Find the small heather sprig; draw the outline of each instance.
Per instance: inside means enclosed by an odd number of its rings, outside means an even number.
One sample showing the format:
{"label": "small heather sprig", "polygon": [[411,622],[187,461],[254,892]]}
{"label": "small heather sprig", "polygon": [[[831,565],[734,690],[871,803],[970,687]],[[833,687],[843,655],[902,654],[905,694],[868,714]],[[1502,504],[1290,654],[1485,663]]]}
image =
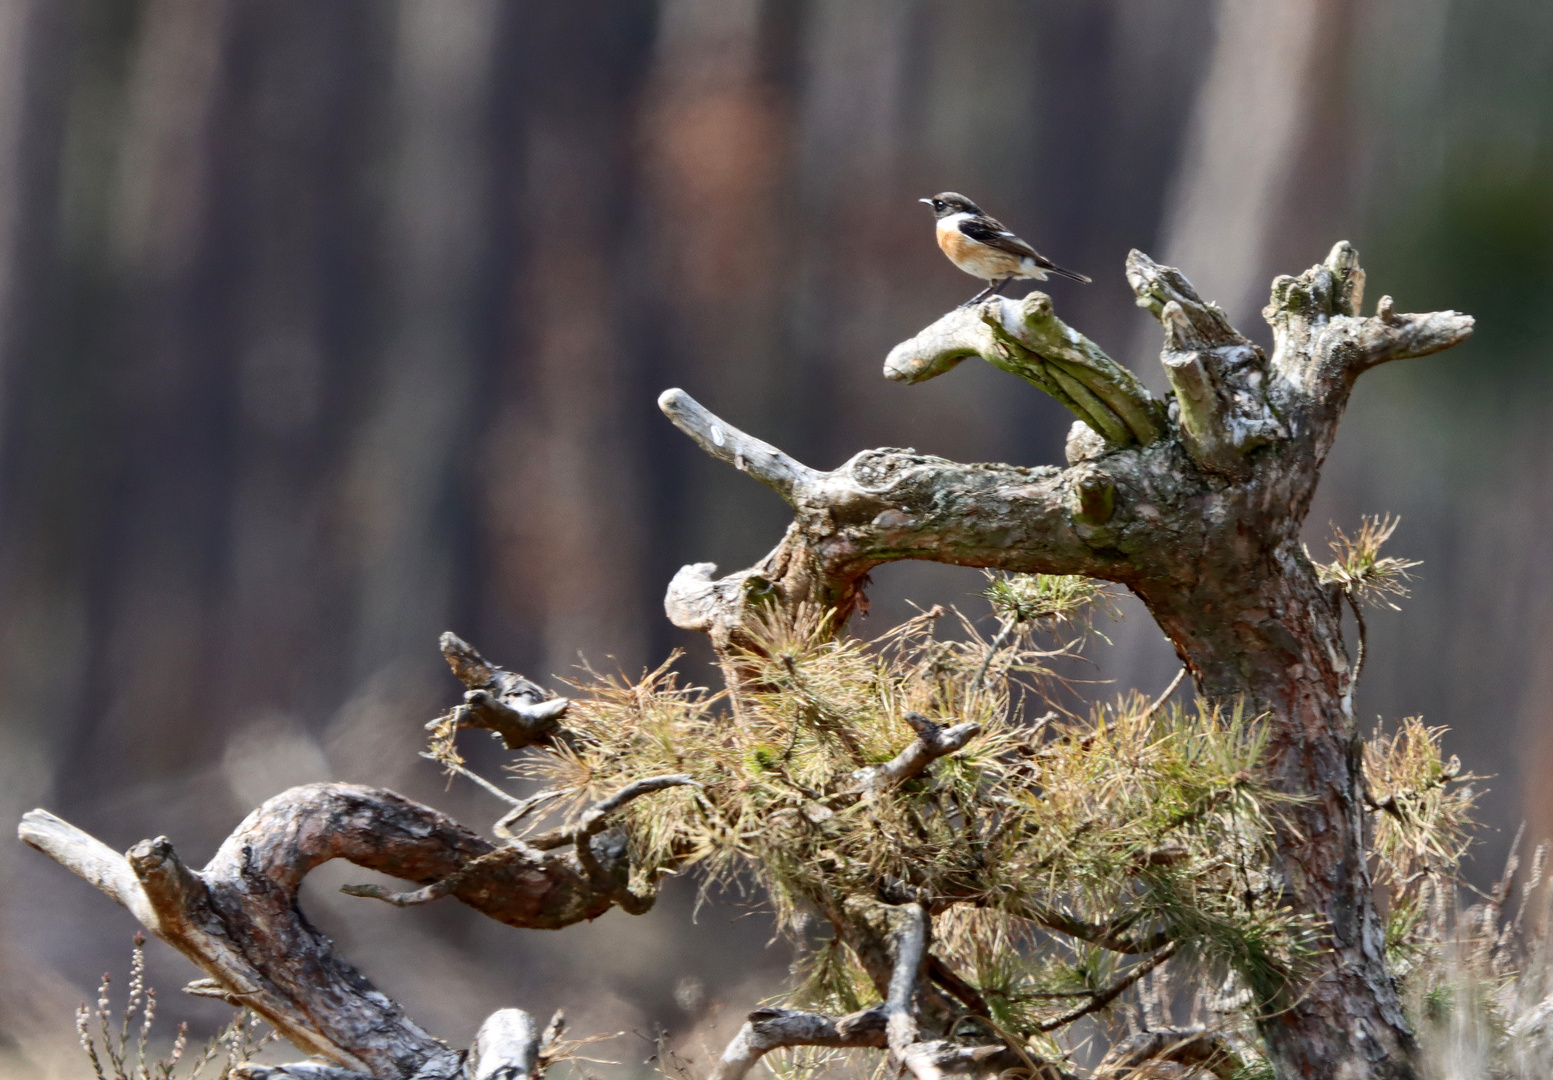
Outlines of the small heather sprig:
{"label": "small heather sprig", "polygon": [[[85,1002],[76,1010],[75,1021],[79,1042],[91,1065],[96,1080],[171,1080],[188,1047],[188,1024],[180,1024],[168,1057],[154,1062],[147,1058],[157,1007],[156,991],[146,984],[143,934],[137,934],[133,943],[127,1003],[115,1031],[110,975],[105,974],[99,986],[95,1011]],[[216,1080],[230,1080],[236,1068],[251,1060],[265,1044],[277,1037],[273,1031],[255,1036],[261,1019],[244,1008],[205,1047],[184,1080],[196,1080],[206,1065],[225,1050],[225,1064]],[[98,1051],[93,1030],[93,1019],[102,1039],[102,1056]]]}
{"label": "small heather sprig", "polygon": [[90,1030],[91,1011],[84,1001],[76,1011],[76,1027],[80,1044],[92,1065],[94,1074],[98,1080],[107,1080],[95,1047],[95,1043]]}

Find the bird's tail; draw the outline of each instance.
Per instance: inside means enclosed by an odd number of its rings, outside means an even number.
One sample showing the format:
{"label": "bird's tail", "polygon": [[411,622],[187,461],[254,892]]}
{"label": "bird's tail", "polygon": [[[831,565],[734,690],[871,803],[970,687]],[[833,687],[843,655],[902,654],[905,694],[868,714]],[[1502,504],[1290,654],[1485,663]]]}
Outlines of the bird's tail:
{"label": "bird's tail", "polygon": [[1051,273],[1082,283],[1091,283],[1092,279],[1086,275],[1076,272],[1055,264],[1051,264],[1046,269]]}

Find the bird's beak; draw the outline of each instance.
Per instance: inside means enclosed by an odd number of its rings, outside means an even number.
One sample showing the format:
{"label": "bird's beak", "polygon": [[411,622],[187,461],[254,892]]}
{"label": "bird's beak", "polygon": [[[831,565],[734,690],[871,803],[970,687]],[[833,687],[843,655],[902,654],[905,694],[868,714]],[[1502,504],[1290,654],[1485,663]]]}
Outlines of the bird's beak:
{"label": "bird's beak", "polygon": [[920,198],[918,201],[925,204],[930,205],[932,204],[932,200],[928,198]]}

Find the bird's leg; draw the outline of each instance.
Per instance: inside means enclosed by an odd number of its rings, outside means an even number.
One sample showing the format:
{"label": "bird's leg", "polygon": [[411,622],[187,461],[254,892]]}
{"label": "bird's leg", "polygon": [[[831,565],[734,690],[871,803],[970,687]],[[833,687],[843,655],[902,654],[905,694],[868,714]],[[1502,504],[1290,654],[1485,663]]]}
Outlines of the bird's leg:
{"label": "bird's leg", "polygon": [[[990,283],[980,292],[960,305],[961,308],[972,306],[983,300],[995,291],[994,283]],[[1008,279],[1004,279],[1005,284]]]}
{"label": "bird's leg", "polygon": [[989,285],[989,295],[993,296],[1000,295],[1002,292],[1013,279],[1012,277],[1005,277]]}

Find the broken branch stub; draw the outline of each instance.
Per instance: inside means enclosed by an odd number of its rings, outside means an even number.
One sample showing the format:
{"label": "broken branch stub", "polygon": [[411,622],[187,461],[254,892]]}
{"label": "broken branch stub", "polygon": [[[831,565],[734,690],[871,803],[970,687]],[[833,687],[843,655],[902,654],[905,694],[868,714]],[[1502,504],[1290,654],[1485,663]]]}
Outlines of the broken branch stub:
{"label": "broken branch stub", "polygon": [[1256,448],[1288,436],[1266,397],[1266,362],[1260,350],[1234,329],[1218,306],[1203,301],[1183,274],[1135,250],[1127,258],[1127,277],[1137,296],[1137,304],[1156,314],[1166,332],[1161,361],[1175,394],[1173,411],[1183,446],[1199,466],[1213,473],[1237,477],[1246,475],[1245,455]]}
{"label": "broken branch stub", "polygon": [[442,652],[454,674],[467,688],[464,703],[426,725],[428,731],[450,723],[456,729],[480,728],[489,730],[499,736],[508,750],[535,744],[548,744],[559,729],[559,721],[569,706],[569,699],[551,695],[541,687],[518,674],[487,661],[473,646],[450,632],[445,632],[440,639]]}
{"label": "broken branch stub", "polygon": [[904,718],[917,734],[916,738],[891,760],[882,764],[857,770],[852,776],[858,791],[867,799],[872,799],[920,775],[933,761],[957,752],[982,731],[981,725],[975,722],[966,722],[946,728],[915,712],[907,711]]}
{"label": "broken branch stub", "polygon": [[1335,244],[1325,261],[1297,276],[1280,276],[1273,281],[1270,301],[1262,313],[1274,331],[1275,347],[1270,366],[1280,381],[1294,392],[1291,404],[1319,408],[1342,404],[1359,374],[1381,363],[1430,355],[1461,343],[1472,334],[1474,318],[1454,311],[1413,314],[1397,313],[1391,296],[1382,296],[1372,317],[1363,317],[1360,309],[1366,279],[1355,250],[1346,241]]}

